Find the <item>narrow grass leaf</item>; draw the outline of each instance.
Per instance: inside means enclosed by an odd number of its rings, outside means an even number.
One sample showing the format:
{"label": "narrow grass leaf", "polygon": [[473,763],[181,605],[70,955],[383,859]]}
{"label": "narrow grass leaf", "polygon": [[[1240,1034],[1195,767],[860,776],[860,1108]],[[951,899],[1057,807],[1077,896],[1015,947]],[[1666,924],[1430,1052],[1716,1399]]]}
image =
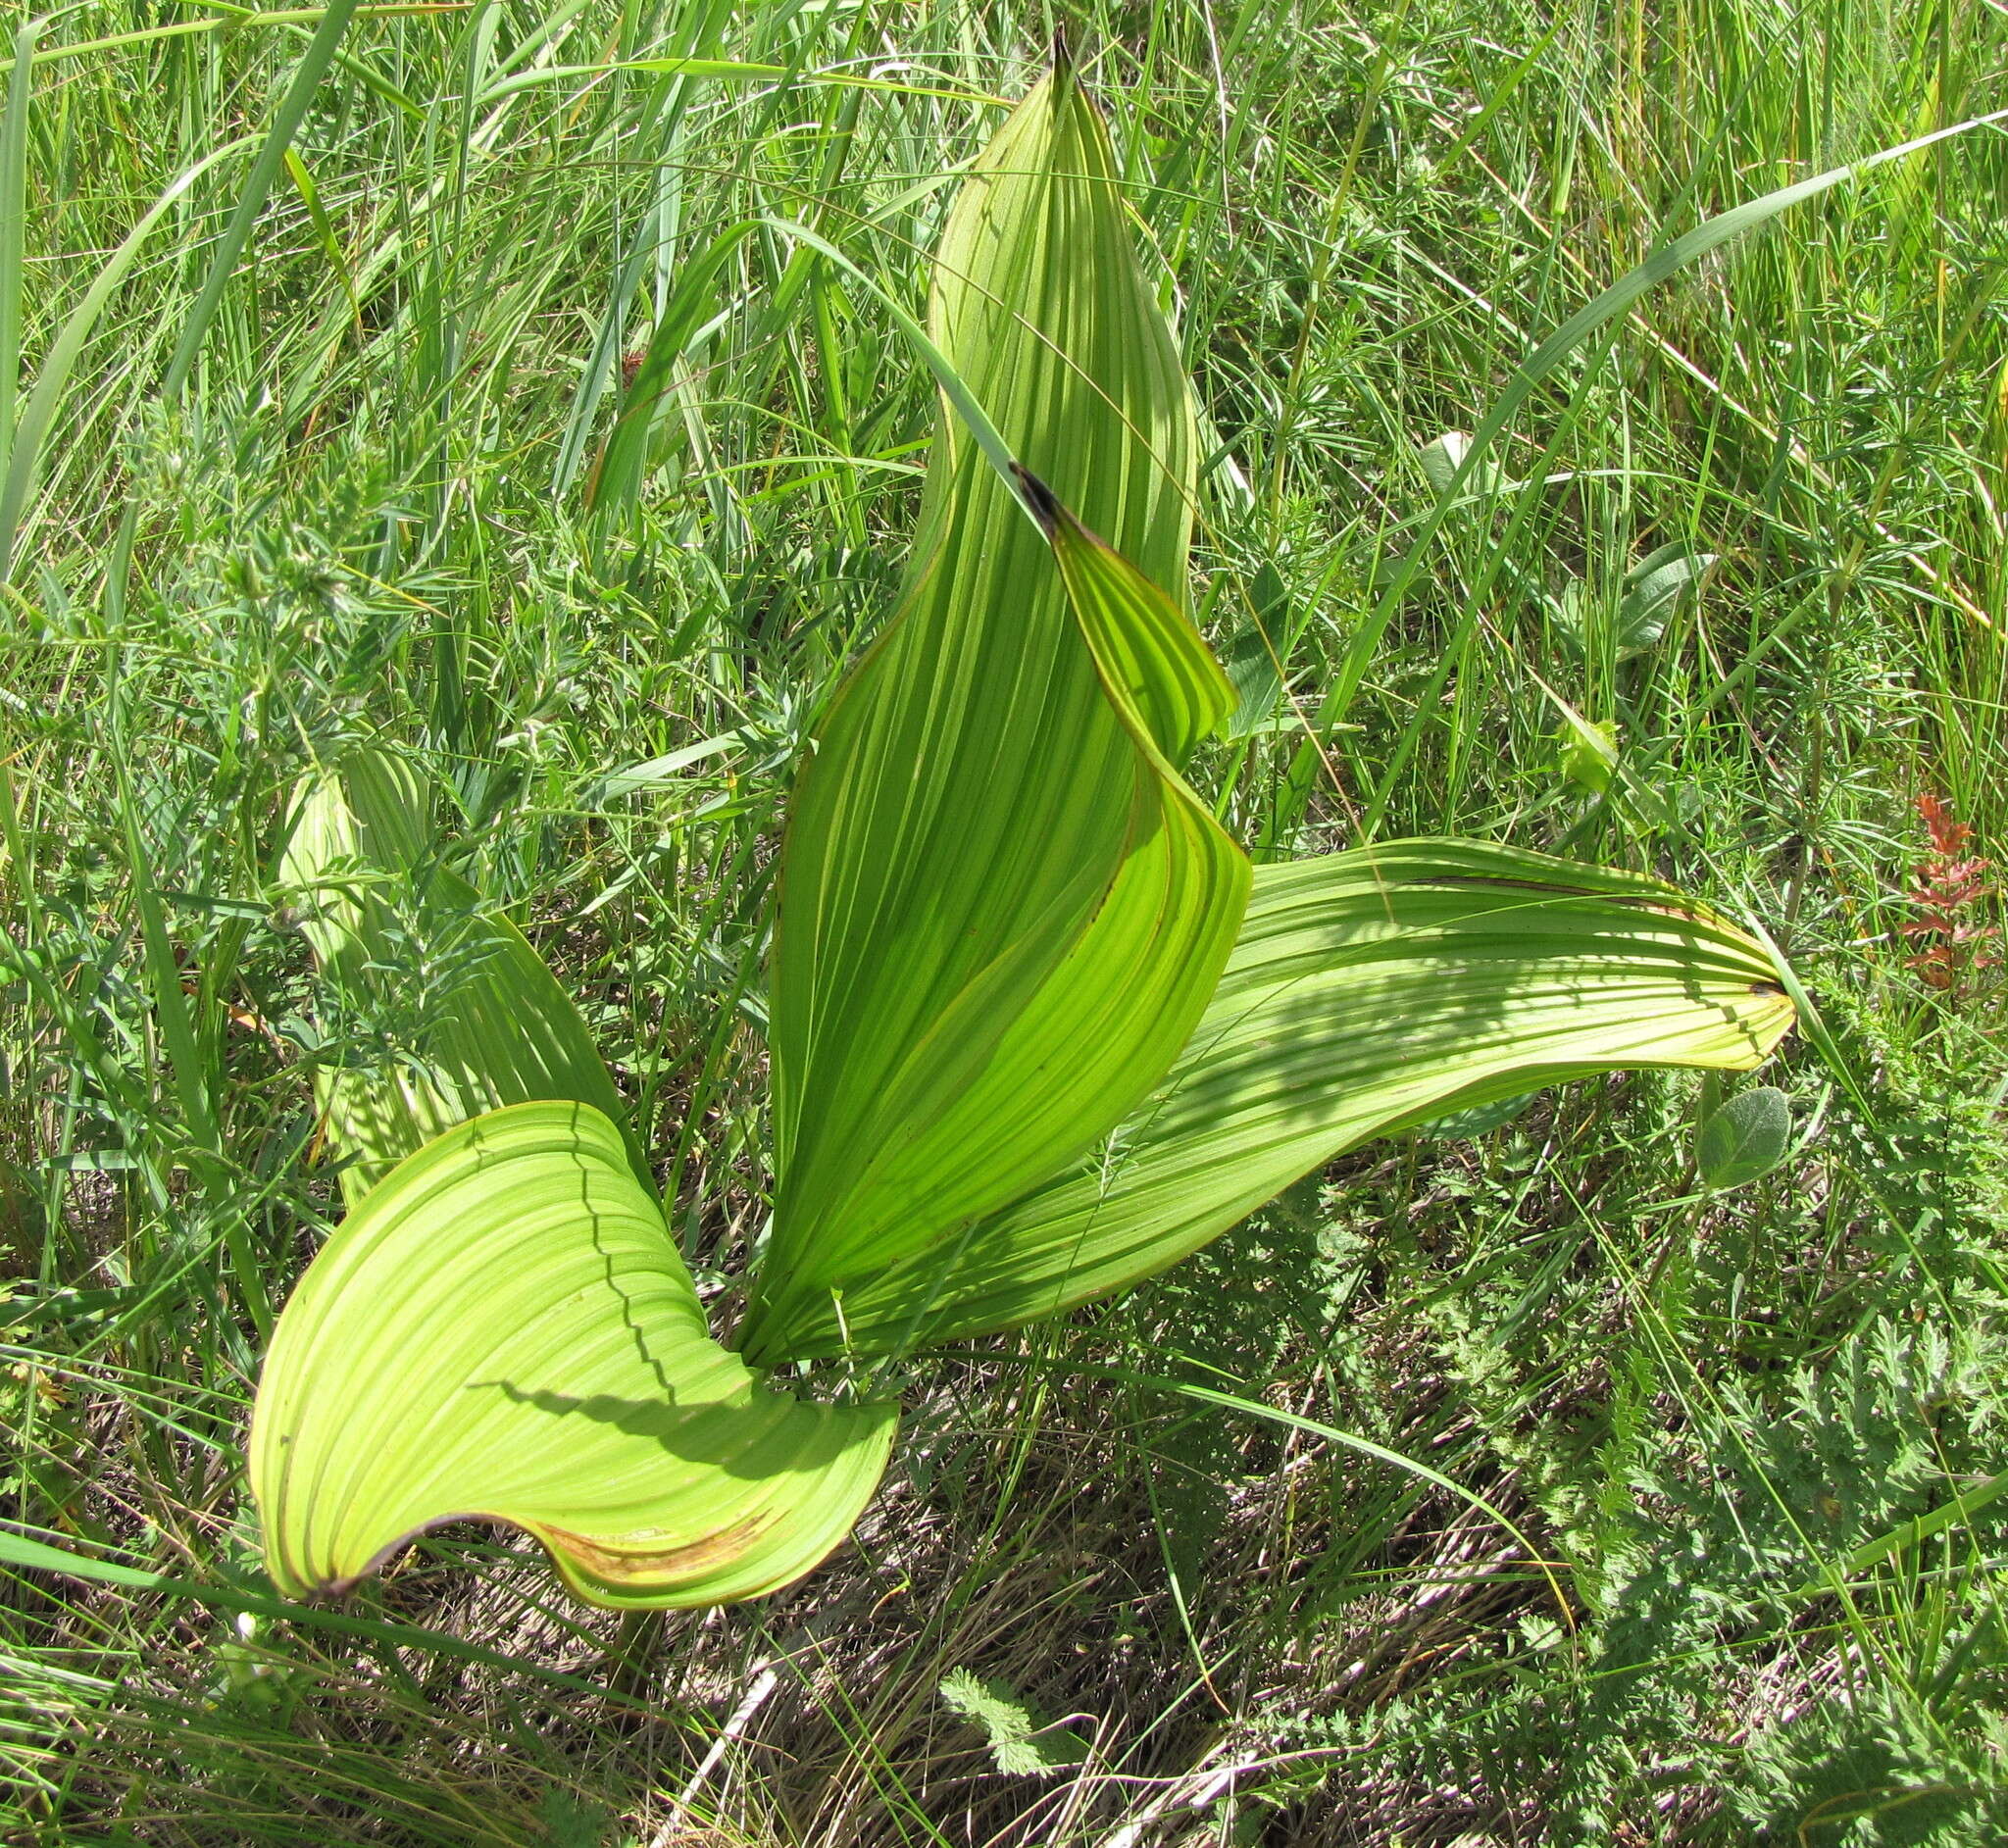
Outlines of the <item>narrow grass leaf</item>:
{"label": "narrow grass leaf", "polygon": [[335,57],[358,0],[335,0],[325,11],[281,99],[216,249],[201,292],[186,320],[163,383],[164,394],[172,398],[183,386],[227,284],[280,171],[284,154],[312,104],[316,91]]}
{"label": "narrow grass leaf", "polygon": [[527,1655],[486,1648],[454,1634],[382,1618],[347,1614],[320,1606],[299,1604],[226,1581],[199,1581],[95,1557],[0,1527],[0,1567],[195,1603],[209,1609],[285,1621],[305,1630],[341,1636],[382,1648],[417,1649],[527,1676],[602,1702],[619,1702],[620,1694],[601,1683],[546,1667]]}
{"label": "narrow grass leaf", "polygon": [[1772,219],[1845,182],[1953,137],[2008,121],[2008,110],[1999,110],[1962,122],[1765,194],[1713,217],[1651,254],[1552,332],[1521,366],[1460,450],[1430,471],[1437,501],[1366,620],[1361,623],[1289,772],[1295,806],[1300,807],[1320,769],[1319,742],[1343,718],[1438,528],[1488,459],[1495,443],[1536,389],[1590,339],[1661,282]]}
{"label": "narrow grass leaf", "polygon": [[1829,1594],[1842,1588],[1846,1580],[1894,1556],[1966,1522],[2008,1494],[2008,1472],[2002,1472],[1956,1492],[1953,1499],[1860,1545],[1842,1559],[1827,1565],[1820,1576],[1808,1580],[1784,1595],[1794,1602]]}
{"label": "narrow grass leaf", "polygon": [[32,94],[32,52],[41,22],[29,21],[18,27],[14,39],[14,60],[4,108],[0,108],[0,459],[8,455],[13,434],[21,357],[22,309],[25,296],[25,242],[28,123]]}
{"label": "narrow grass leaf", "polygon": [[712,301],[718,275],[759,222],[746,220],[720,232],[703,251],[683,264],[676,286],[661,313],[640,365],[624,395],[616,419],[588,479],[586,502],[593,509],[630,507],[639,493],[647,459],[648,436],[678,361],[681,359]]}
{"label": "narrow grass leaf", "polygon": [[311,173],[295,149],[288,146],[284,152],[284,167],[308,214],[324,252],[342,288],[356,326],[362,327],[361,306],[351,271]]}
{"label": "narrow grass leaf", "polygon": [[979,398],[951,359],[890,290],[851,260],[840,248],[811,228],[790,221],[771,218],[765,222],[791,240],[808,245],[846,272],[872,292],[932,374],[944,399],[999,476],[1012,479],[1017,466],[1011,450]]}
{"label": "narrow grass leaf", "polygon": [[0,479],[0,583],[8,580],[17,557],[17,546],[46,438],[67,382],[101,314],[119,290],[150,234],[176,207],[198,179],[216,166],[236,156],[252,144],[249,137],[224,143],[178,175],[118,243],[43,356],[33,385],[13,426],[11,443],[0,449],[5,477]]}

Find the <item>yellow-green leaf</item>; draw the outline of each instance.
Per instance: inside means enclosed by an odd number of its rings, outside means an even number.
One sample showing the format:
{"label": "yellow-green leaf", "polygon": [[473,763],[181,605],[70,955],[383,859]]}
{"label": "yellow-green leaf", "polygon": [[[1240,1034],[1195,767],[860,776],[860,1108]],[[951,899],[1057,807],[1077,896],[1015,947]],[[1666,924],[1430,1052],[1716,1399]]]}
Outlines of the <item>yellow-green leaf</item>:
{"label": "yellow-green leaf", "polygon": [[430,790],[406,761],[386,751],[357,748],[334,767],[305,778],[279,876],[295,898],[325,984],[348,1014],[381,1021],[406,1040],[317,1071],[317,1091],[349,1204],[355,1205],[391,1166],[454,1124],[502,1106],[544,1098],[588,1104],[620,1124],[631,1166],[646,1182],[649,1169],[604,1062],[570,996],[519,929],[439,860]]}
{"label": "yellow-green leaf", "polygon": [[1199,732],[1221,723],[1232,700],[1181,607],[1195,471],[1193,415],[1176,347],[1139,268],[1101,119],[1065,71],[1038,85],[983,153],[959,198],[939,253],[929,332],[943,360],[1069,521],[1077,557],[1151,586],[1151,602],[1117,596],[1128,630],[1084,638],[1052,552],[980,447],[943,418],[901,608],[824,719],[794,798],[779,879],[772,1014],[778,1174],[775,1225],[748,1323],[746,1352],[768,1364],[791,1352],[795,1326],[887,1265],[952,1246],[966,1227],[1089,1148],[1166,1070],[1206,1004],[1244,900],[1232,850],[1167,775]]}
{"label": "yellow-green leaf", "polygon": [[288,1596],[343,1586],[376,1570],[428,1525],[467,1518],[506,1523],[534,1534],[577,1595],[608,1607],[701,1605],[759,1595],[800,1576],[842,1540],[877,1485],[895,1426],[892,1407],[810,1405],[769,1390],[711,1337],[686,1269],[654,1200],[633,1175],[622,1136],[603,1115],[578,1103],[520,1104],[459,1124],[399,1164],[344,1222],[305,1274],[283,1312],[261,1380],[251,1439],[251,1471],[273,1581]]}
{"label": "yellow-green leaf", "polygon": [[1659,881],[1483,843],[1418,840],[1258,869],[1246,919],[1216,995],[1167,1080],[1089,1160],[970,1230],[950,1275],[929,1261],[893,1267],[844,1296],[842,1323],[830,1314],[797,1331],[796,1355],[981,1332],[1049,1315],[1167,1267],[1232,1225],[1305,1174],[1371,1136],[1560,1080],[1632,1066],[1748,1070],[1769,1055],[1794,1019],[1770,953],[1730,922]]}

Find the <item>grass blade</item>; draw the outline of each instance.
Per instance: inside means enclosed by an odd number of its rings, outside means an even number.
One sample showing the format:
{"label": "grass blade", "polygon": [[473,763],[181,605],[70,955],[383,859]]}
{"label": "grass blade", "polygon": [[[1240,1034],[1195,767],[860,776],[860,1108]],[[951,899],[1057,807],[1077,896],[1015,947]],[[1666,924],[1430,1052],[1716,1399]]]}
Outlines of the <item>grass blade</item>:
{"label": "grass blade", "polygon": [[324,12],[268,129],[214,254],[202,289],[185,322],[163,381],[163,395],[172,398],[181,391],[254,225],[282,168],[284,155],[314,100],[314,95],[335,58],[358,0],[334,0]]}
{"label": "grass blade", "polygon": [[36,475],[42,450],[67,382],[100,316],[122,286],[149,236],[202,175],[251,145],[249,137],[224,143],[182,172],[130,228],[106,261],[43,357],[36,378],[12,431],[12,443],[0,450],[5,474],[0,479],[0,582],[7,582],[16,560],[16,548]]}
{"label": "grass blade", "polygon": [[1286,822],[1300,815],[1322,762],[1319,748],[1345,715],[1431,544],[1496,442],[1534,391],[1596,333],[1627,312],[1651,289],[1716,250],[1794,207],[1875,170],[1968,132],[2008,122],[2008,109],[1979,116],[1773,191],[1714,217],[1656,251],[1563,324],[1522,364],[1475,430],[1435,503],[1398,562],[1372,612],[1359,626],[1289,770],[1289,787],[1279,803]]}
{"label": "grass blade", "polygon": [[[4,109],[0,109],[0,465],[11,452],[21,362],[22,309],[25,291],[25,249],[28,123],[32,91],[32,52],[41,22],[29,21],[18,27],[14,39],[14,59]],[[4,570],[4,551],[0,551],[0,570]]]}

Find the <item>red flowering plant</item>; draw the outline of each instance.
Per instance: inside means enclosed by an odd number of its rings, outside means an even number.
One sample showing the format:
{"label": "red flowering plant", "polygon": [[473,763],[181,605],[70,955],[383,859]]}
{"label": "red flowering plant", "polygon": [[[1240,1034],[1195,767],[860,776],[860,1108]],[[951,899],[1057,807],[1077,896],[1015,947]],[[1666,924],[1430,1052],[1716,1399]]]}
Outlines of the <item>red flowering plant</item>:
{"label": "red flowering plant", "polygon": [[1996,887],[1986,875],[1991,862],[1971,854],[1972,828],[1955,818],[1947,801],[1928,791],[1917,798],[1916,807],[1929,834],[1929,850],[1915,870],[1916,886],[1907,896],[1919,915],[1905,921],[1899,928],[1917,947],[1906,960],[1933,990],[1956,993],[1965,979],[1998,962],[1985,946],[1999,934],[1996,925],[1980,921],[1979,909],[1996,895]]}

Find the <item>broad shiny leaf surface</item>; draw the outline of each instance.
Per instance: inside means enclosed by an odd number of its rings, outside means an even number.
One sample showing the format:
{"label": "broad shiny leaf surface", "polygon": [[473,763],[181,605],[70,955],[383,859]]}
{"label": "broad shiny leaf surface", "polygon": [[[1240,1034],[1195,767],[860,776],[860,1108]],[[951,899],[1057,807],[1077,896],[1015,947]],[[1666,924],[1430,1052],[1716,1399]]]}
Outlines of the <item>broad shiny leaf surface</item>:
{"label": "broad shiny leaf surface", "polygon": [[397,1166],[336,1230],[288,1301],[263,1374],[252,1431],[251,1470],[274,1582],[288,1596],[343,1586],[376,1569],[425,1527],[468,1517],[507,1523],[534,1534],[577,1595],[606,1607],[693,1606],[754,1596],[799,1577],[843,1539],[878,1483],[895,1423],[891,1406],[812,1406],[770,1391],[711,1337],[686,1269],[656,1204],[632,1174],[621,1134],[603,1115],[576,1102],[518,1105],[457,1125]]}
{"label": "broad shiny leaf surface", "polygon": [[[796,791],[780,874],[772,1010],[778,1179],[775,1226],[748,1324],[745,1351],[767,1364],[793,1352],[795,1326],[887,1265],[953,1246],[967,1227],[1082,1153],[1162,1076],[1205,1006],[1238,919],[1241,892],[1219,839],[1189,825],[1192,803],[1166,783],[1167,771],[1232,703],[1181,608],[1195,464],[1192,412],[1177,350],[1139,268],[1100,118],[1066,72],[1036,87],[979,159],[958,200],[939,254],[929,334],[1008,444],[1082,527],[1103,535],[1156,590],[1147,620],[1098,673],[1051,551],[1013,488],[951,419],[943,418],[901,608],[831,705]],[[1106,673],[1133,701],[1127,715],[1103,685]]]}
{"label": "broad shiny leaf surface", "polygon": [[1794,1018],[1769,953],[1732,924],[1657,880],[1476,842],[1416,840],[1258,869],[1246,919],[1216,996],[1165,1084],[1086,1163],[975,1227],[947,1278],[923,1265],[892,1268],[845,1297],[843,1326],[830,1318],[801,1330],[800,1353],[939,1339],[1017,1324],[1079,1303],[1166,1267],[1230,1227],[1305,1174],[1372,1136],[1563,1079],[1625,1067],[1753,1068],[1771,1052]]}

